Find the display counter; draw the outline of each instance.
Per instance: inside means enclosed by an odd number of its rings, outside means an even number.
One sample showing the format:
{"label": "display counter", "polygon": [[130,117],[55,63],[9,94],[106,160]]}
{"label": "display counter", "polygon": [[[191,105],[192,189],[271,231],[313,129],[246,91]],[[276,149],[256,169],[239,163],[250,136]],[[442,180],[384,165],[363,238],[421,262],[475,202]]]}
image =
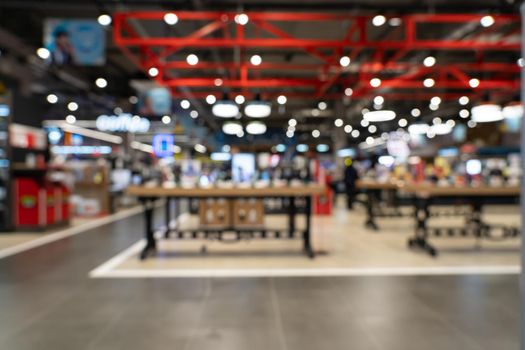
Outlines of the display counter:
{"label": "display counter", "polygon": [[[160,186],[129,186],[126,192],[128,195],[138,197],[145,207],[145,235],[147,243],[139,258],[143,259],[156,250],[156,240],[154,234],[153,219],[153,202],[161,197],[166,199],[166,237],[173,235],[179,238],[195,239],[199,238],[223,240],[225,232],[235,232],[237,240],[259,238],[291,239],[301,235],[305,253],[310,257],[314,256],[311,244],[311,224],[312,196],[323,194],[325,190],[324,186],[313,184],[306,185],[279,187],[251,188],[168,188]],[[245,210],[252,211],[259,207],[256,202],[243,205],[238,200],[261,200],[266,198],[280,198],[287,199],[288,205],[288,227],[283,230],[269,229],[259,224],[250,227],[246,225],[239,225],[239,221],[234,218],[242,218],[238,208]],[[171,202],[175,200],[178,211],[180,199],[199,199],[205,203],[210,200],[223,200],[212,208],[211,204],[203,210],[221,221],[222,225],[204,225],[190,230],[170,229],[171,214]],[[296,230],[297,200],[304,200],[304,214],[306,218],[306,227],[301,231]],[[201,216],[201,221],[208,216],[205,214]],[[208,221],[213,222],[213,217]]]}

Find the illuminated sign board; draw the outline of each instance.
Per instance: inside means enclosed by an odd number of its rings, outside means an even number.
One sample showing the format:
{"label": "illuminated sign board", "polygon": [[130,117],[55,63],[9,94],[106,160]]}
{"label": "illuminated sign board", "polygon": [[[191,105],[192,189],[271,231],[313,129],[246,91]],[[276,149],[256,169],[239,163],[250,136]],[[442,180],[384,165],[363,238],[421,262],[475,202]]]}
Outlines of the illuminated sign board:
{"label": "illuminated sign board", "polygon": [[158,134],[154,135],[152,140],[153,152],[158,158],[173,156],[174,152],[174,135],[168,134]]}
{"label": "illuminated sign board", "polygon": [[106,115],[100,115],[96,120],[96,125],[97,129],[101,131],[112,132],[124,132],[139,133],[143,133],[147,132],[150,128],[150,124],[151,124],[149,120],[136,115],[134,116],[128,113],[124,113],[117,116],[113,115],[110,116]]}

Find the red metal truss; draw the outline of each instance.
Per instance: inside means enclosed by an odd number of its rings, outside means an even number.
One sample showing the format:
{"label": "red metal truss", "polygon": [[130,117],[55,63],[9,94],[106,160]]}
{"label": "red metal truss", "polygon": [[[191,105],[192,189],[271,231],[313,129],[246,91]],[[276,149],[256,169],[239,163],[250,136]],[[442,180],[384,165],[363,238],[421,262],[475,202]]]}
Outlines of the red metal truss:
{"label": "red metal truss", "polygon": [[[480,27],[463,39],[441,38],[428,39],[429,35],[422,26],[430,24],[436,26],[459,25],[467,23],[478,23],[484,15],[470,14],[418,14],[399,16],[402,26],[383,29],[385,35],[377,35],[378,30],[370,24],[373,16],[359,16],[331,13],[248,12],[249,24],[245,26],[235,23],[235,12],[184,11],[176,12],[179,23],[190,22],[198,28],[188,35],[140,36],[133,25],[145,21],[163,22],[164,15],[169,12],[122,12],[114,14],[113,40],[133,62],[146,72],[152,67],[158,68],[159,74],[155,78],[158,83],[171,88],[176,97],[179,87],[192,88],[196,96],[210,93],[220,96],[224,88],[250,95],[256,90],[271,95],[281,90],[291,97],[334,95],[332,87],[338,85],[340,92],[335,95],[343,96],[344,87],[354,88],[354,97],[365,97],[380,90],[424,90],[435,95],[435,90],[445,95],[448,90],[459,90],[470,89],[469,81],[473,78],[481,80],[477,90],[518,90],[520,68],[514,63],[483,62],[442,65],[438,63],[433,67],[424,67],[421,62],[398,62],[412,51],[425,51],[458,50],[476,52],[481,60],[484,52],[502,51],[513,57],[518,57],[521,47],[519,38],[520,18],[514,15],[493,15],[494,25],[488,28]],[[217,62],[201,61],[193,67],[180,58],[174,59],[176,53],[182,50],[195,49],[204,50],[216,48],[239,49],[241,59],[234,62]],[[264,49],[303,52],[314,58],[319,63],[307,64],[279,62],[265,62],[257,66],[248,63],[246,51],[264,53]],[[282,28],[283,23],[306,23],[319,28],[319,33],[323,34],[323,26],[332,23],[345,24],[346,28],[338,36],[327,32],[328,38],[297,37]],[[338,58],[347,54],[353,63],[347,68],[340,67]],[[368,82],[375,77],[380,78],[382,82],[380,88],[372,88]],[[422,81],[427,78],[435,79],[432,88],[425,88]],[[365,59],[357,59],[364,51],[373,53]],[[219,70],[228,72],[225,77],[218,74]],[[297,78],[296,72],[304,73],[301,78]],[[400,92],[397,96],[411,96]]]}

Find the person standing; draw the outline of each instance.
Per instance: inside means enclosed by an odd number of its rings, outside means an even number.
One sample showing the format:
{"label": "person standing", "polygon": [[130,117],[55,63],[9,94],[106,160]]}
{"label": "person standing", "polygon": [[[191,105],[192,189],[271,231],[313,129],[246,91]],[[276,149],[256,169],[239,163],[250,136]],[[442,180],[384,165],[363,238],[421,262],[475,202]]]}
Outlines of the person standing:
{"label": "person standing", "polygon": [[345,166],[346,166],[344,175],[344,179],[346,191],[347,199],[347,209],[353,209],[353,204],[355,199],[356,191],[356,182],[358,179],[358,175],[357,171],[353,165],[353,160],[349,158],[345,160]]}

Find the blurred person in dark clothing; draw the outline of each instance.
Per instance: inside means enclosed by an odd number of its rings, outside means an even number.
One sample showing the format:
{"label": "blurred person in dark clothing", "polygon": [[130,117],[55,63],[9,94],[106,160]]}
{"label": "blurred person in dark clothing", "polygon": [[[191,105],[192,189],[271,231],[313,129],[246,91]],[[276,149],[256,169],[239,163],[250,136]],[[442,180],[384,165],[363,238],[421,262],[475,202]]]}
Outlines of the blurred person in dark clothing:
{"label": "blurred person in dark clothing", "polygon": [[346,166],[344,175],[344,179],[347,197],[347,205],[348,209],[353,209],[353,204],[355,199],[356,191],[356,182],[358,179],[358,175],[357,171],[353,165],[353,160],[349,158],[345,160],[345,166]]}

